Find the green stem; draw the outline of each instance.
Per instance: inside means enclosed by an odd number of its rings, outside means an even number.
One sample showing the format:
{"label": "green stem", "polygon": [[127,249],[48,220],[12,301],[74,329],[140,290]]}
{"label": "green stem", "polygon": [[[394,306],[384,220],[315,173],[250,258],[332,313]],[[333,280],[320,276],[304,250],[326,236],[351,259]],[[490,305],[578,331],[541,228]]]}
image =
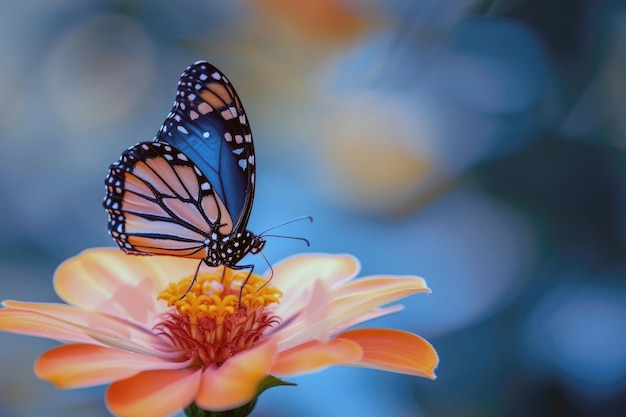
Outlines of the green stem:
{"label": "green stem", "polygon": [[254,408],[257,402],[258,396],[267,389],[279,386],[295,386],[296,384],[291,382],[285,381],[271,375],[266,375],[257,388],[256,397],[249,402],[235,409],[217,412],[200,409],[194,402],[184,410],[187,417],[246,417],[250,415]]}
{"label": "green stem", "polygon": [[246,417],[250,415],[256,404],[257,400],[256,398],[244,405],[235,409],[223,411],[209,411],[200,409],[195,403],[192,404],[185,409],[185,415],[188,417]]}

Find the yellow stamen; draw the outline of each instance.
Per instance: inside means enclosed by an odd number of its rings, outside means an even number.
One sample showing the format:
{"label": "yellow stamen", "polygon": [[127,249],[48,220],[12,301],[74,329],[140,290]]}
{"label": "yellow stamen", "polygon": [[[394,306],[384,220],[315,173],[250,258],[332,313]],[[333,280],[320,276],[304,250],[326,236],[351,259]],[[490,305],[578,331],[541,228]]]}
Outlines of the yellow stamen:
{"label": "yellow stamen", "polygon": [[189,357],[194,357],[196,366],[220,365],[232,355],[242,350],[250,348],[261,337],[265,329],[279,320],[265,309],[272,304],[276,304],[282,294],[279,290],[268,285],[262,277],[252,273],[242,290],[241,286],[248,275],[248,271],[237,271],[226,268],[222,271],[198,274],[192,286],[193,276],[187,277],[176,283],[171,283],[158,295],[158,299],[165,300],[170,307],[174,306],[175,310],[167,315],[165,320],[155,327],[158,332],[169,339]]}

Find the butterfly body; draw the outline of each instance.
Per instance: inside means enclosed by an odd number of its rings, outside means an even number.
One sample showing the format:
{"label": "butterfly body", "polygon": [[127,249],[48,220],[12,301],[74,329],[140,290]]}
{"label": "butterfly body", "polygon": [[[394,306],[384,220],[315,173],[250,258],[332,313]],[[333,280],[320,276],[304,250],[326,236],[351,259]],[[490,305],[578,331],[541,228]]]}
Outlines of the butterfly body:
{"label": "butterfly body", "polygon": [[126,253],[140,255],[170,255],[201,259],[209,266],[224,265],[234,267],[247,253],[257,253],[263,248],[265,240],[246,229],[253,201],[255,181],[254,149],[250,129],[244,109],[235,91],[223,74],[213,66],[200,60],[185,70],[181,77],[174,106],[153,141],[139,143],[124,151],[118,161],[111,165],[105,182],[107,193],[103,204],[109,215],[109,233]]}

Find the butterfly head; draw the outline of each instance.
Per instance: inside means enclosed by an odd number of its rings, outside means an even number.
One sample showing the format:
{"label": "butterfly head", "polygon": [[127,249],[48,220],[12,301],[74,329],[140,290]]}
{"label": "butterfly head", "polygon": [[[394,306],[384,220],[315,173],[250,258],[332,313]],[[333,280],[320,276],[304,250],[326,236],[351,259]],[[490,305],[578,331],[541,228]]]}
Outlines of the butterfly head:
{"label": "butterfly head", "polygon": [[258,254],[264,248],[266,241],[261,236],[257,235],[252,235],[252,237],[251,242],[249,247],[250,249],[250,253],[254,254]]}

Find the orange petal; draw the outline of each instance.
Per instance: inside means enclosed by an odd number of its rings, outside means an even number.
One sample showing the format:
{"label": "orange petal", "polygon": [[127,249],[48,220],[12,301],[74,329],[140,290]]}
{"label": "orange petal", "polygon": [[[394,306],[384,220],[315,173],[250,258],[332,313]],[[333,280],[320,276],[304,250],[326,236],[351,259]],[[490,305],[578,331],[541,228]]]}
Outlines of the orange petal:
{"label": "orange petal", "polygon": [[243,351],[227,360],[221,367],[211,367],[206,369],[203,374],[196,402],[199,407],[206,410],[219,411],[233,409],[247,403],[256,396],[259,385],[266,375],[274,360],[276,353],[276,344],[270,340],[247,351]]}
{"label": "orange petal", "polygon": [[177,281],[184,276],[193,274],[198,264],[197,260],[176,257],[160,256],[156,257],[127,255],[117,249],[109,248],[87,250],[66,261],[58,267],[54,277],[55,290],[60,297],[68,303],[90,311],[96,310],[139,323],[146,324],[150,327],[154,324],[149,321],[156,313],[164,309],[164,304],[157,303],[156,296],[169,282]]}
{"label": "orange petal", "polygon": [[132,377],[112,383],[106,393],[105,401],[110,411],[118,417],[168,417],[174,415],[192,403],[197,392],[201,377],[201,371],[197,369],[184,369],[180,370],[159,370],[142,372]]}
{"label": "orange petal", "polygon": [[283,376],[314,372],[333,365],[342,365],[353,364],[360,360],[362,356],[362,352],[361,348],[358,344],[346,339],[334,339],[327,343],[323,343],[316,341],[312,341],[294,348],[279,353],[276,361],[271,369],[271,373]]}
{"label": "orange petal", "polygon": [[50,381],[60,388],[73,388],[97,385],[129,377],[145,370],[160,369],[177,369],[185,367],[187,363],[168,361],[160,358],[88,344],[70,344],[53,348],[42,355],[35,364],[35,372],[39,378]]}
{"label": "orange petal", "polygon": [[392,329],[355,329],[340,334],[336,340],[349,340],[359,345],[363,350],[363,356],[356,366],[371,368],[400,373],[425,377],[435,379],[434,371],[438,363],[438,356],[432,345],[422,338],[411,333]]}

